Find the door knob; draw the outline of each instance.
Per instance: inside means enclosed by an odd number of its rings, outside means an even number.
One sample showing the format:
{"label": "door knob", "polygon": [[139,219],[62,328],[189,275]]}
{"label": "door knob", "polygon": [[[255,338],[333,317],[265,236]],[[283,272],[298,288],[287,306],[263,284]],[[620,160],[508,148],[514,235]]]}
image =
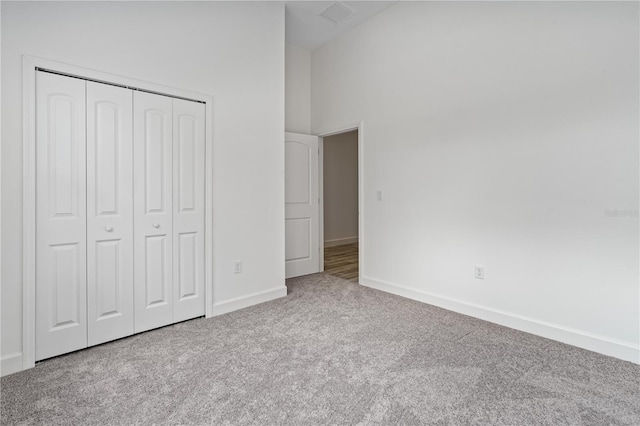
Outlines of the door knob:
{"label": "door knob", "polygon": [[155,228],[159,228],[160,226],[160,224],[158,223],[154,223],[153,226]]}
{"label": "door knob", "polygon": [[114,231],[113,230],[113,227],[107,226],[106,228],[105,226],[105,231],[110,232]]}

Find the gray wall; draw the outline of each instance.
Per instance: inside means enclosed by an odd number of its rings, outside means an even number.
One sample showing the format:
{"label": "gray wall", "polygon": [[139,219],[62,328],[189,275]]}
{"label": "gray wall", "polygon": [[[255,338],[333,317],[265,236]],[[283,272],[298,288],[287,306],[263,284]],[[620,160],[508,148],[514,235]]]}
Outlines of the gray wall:
{"label": "gray wall", "polygon": [[324,138],[323,186],[324,190],[324,237],[325,245],[335,245],[352,242],[358,237],[358,131],[353,131]]}

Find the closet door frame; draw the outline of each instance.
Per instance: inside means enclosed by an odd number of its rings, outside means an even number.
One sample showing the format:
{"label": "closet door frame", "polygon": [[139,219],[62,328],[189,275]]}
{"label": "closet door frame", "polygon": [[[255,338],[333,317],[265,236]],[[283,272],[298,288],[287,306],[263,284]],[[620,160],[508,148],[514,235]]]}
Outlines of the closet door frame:
{"label": "closet door frame", "polygon": [[205,104],[205,275],[205,318],[213,317],[213,290],[214,286],[213,275],[213,97],[209,95],[171,87],[80,67],[46,59],[24,55],[23,60],[23,234],[23,334],[22,369],[26,370],[35,366],[36,328],[36,204],[36,74],[38,69],[78,78],[179,98],[201,102]]}

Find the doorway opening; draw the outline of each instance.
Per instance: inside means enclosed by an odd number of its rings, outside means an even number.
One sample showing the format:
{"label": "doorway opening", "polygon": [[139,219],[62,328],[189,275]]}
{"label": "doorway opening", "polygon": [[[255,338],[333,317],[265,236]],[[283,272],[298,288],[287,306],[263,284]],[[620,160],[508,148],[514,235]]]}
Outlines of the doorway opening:
{"label": "doorway opening", "polygon": [[359,129],[351,130],[325,136],[321,139],[321,200],[322,204],[321,213],[321,240],[323,248],[323,270],[328,274],[357,283],[359,282],[360,231],[359,226]]}

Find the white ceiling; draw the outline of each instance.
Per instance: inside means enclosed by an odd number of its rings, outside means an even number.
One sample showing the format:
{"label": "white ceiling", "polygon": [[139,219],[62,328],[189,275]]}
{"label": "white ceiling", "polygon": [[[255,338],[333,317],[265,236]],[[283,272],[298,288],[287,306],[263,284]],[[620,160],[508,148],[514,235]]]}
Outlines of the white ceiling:
{"label": "white ceiling", "polygon": [[380,12],[396,3],[395,1],[349,1],[339,2],[355,12],[343,21],[336,24],[319,15],[336,1],[286,1],[286,41],[290,43],[309,50],[314,50],[352,28],[371,18]]}

